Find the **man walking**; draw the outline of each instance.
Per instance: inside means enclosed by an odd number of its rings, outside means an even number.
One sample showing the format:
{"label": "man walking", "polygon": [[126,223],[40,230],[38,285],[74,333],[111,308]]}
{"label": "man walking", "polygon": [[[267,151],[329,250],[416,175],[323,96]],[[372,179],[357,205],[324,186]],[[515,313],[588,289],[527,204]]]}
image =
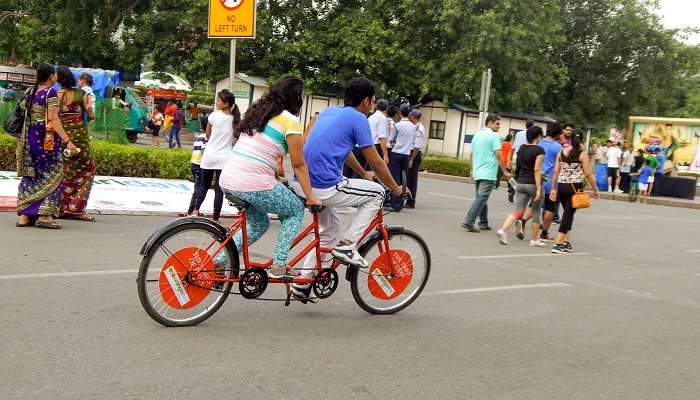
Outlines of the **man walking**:
{"label": "man walking", "polygon": [[[413,150],[417,127],[408,118],[412,108],[407,104],[402,104],[399,111],[402,117],[400,121],[396,123],[390,139],[394,144],[389,168],[394,179],[400,185],[404,183],[402,179],[402,171],[408,172],[408,164]],[[392,195],[390,201],[390,207],[392,211],[399,212],[403,209],[404,201],[402,196]]]}
{"label": "man walking", "polygon": [[618,187],[616,191],[616,187],[618,183],[618,178],[622,155],[622,150],[611,140],[607,140],[607,151],[606,155],[607,159],[608,190],[608,192],[621,192]]}
{"label": "man walking", "polygon": [[516,159],[518,151],[522,145],[526,143],[526,132],[530,127],[534,126],[534,121],[530,119],[526,120],[525,129],[517,132],[513,141],[512,147],[512,151],[510,155],[510,164]]}
{"label": "man walking", "polygon": [[[387,165],[389,164],[389,159],[387,149],[387,141],[386,139],[388,135],[390,126],[387,114],[389,103],[386,99],[379,99],[376,104],[375,112],[368,118],[371,130],[373,142],[377,151]],[[367,162],[362,166],[366,168]]]}
{"label": "man walking", "polygon": [[543,183],[544,195],[544,214],[541,234],[540,239],[547,242],[551,241],[548,231],[553,221],[553,218],[558,208],[558,202],[550,200],[550,195],[552,187],[552,181],[555,164],[558,156],[562,149],[562,145],[556,141],[562,130],[561,126],[557,124],[547,131],[545,138],[538,143],[538,144],[545,152],[541,168],[543,176],[547,176]]}
{"label": "man walking", "polygon": [[419,109],[413,109],[409,114],[409,120],[415,125],[416,129],[413,146],[408,165],[407,186],[412,195],[412,197],[406,200],[406,207],[411,209],[415,208],[415,203],[417,191],[417,185],[419,170],[422,159],[422,155],[425,143],[425,132],[423,124],[420,120],[422,113]]}
{"label": "man walking", "polygon": [[[492,230],[488,225],[488,209],[487,204],[489,197],[495,186],[498,168],[502,169],[504,177],[508,180],[512,176],[503,162],[501,151],[501,144],[498,133],[500,126],[500,117],[491,114],[486,117],[485,126],[473,137],[471,145],[472,174],[476,187],[476,197],[469,210],[461,227],[470,232],[478,233],[482,230]],[[479,217],[479,228],[474,226],[477,217]]]}

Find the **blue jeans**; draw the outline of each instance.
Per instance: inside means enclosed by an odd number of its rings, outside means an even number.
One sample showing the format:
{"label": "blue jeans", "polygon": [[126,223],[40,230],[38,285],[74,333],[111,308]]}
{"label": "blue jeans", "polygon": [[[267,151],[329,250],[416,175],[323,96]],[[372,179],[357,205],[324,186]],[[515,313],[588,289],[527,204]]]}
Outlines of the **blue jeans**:
{"label": "blue jeans", "polygon": [[191,170],[193,177],[194,189],[188,209],[188,214],[191,214],[194,210],[196,203],[197,197],[200,191],[200,187],[202,183],[202,179],[201,168],[199,164],[191,163]]}
{"label": "blue jeans", "polygon": [[478,215],[480,226],[488,226],[488,208],[487,204],[490,194],[494,189],[497,181],[487,180],[475,180],[476,188],[476,197],[467,214],[464,221],[465,224],[474,225],[474,224]]}
{"label": "blue jeans", "polygon": [[177,143],[177,147],[181,149],[180,135],[179,135],[181,127],[177,127],[173,126],[170,130],[168,134],[168,140],[169,146],[170,148],[174,147],[173,140],[173,138],[175,138]]}
{"label": "blue jeans", "polygon": [[[402,180],[402,171],[408,171],[408,164],[410,157],[409,155],[400,154],[398,153],[392,153],[391,162],[390,160],[389,168],[393,178],[401,186],[404,182]],[[397,210],[401,210],[404,205],[404,199],[400,196],[396,196],[392,194],[390,198],[390,204],[393,209]]]}

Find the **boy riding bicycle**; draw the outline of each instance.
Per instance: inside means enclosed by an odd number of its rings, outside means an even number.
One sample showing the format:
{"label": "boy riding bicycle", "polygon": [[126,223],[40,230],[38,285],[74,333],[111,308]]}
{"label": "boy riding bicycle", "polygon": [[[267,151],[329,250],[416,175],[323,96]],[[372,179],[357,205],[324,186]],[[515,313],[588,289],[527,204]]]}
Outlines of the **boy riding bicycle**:
{"label": "boy riding bicycle", "polygon": [[[386,165],[375,149],[367,116],[371,110],[374,101],[375,85],[363,76],[350,79],[346,87],[343,107],[332,107],[323,111],[316,120],[304,148],[304,155],[307,162],[313,194],[325,207],[319,214],[320,245],[326,247],[335,246],[331,255],[342,263],[364,268],[369,266],[366,260],[355,251],[358,240],[371,223],[384,201],[385,191],[382,185],[372,181],[374,174],[396,195],[401,195],[402,190],[392,177]],[[341,233],[341,219],[336,210],[340,207],[357,207],[358,211],[345,231]],[[310,254],[306,259],[301,273],[305,276],[313,276],[316,269],[316,254]],[[354,146],[358,146],[374,173],[366,171],[352,154]],[[307,298],[310,291],[310,285],[292,285],[292,292],[296,298]],[[342,169],[345,162],[364,179],[349,179],[342,176]],[[304,195],[299,182],[293,182],[292,187],[298,195]]]}

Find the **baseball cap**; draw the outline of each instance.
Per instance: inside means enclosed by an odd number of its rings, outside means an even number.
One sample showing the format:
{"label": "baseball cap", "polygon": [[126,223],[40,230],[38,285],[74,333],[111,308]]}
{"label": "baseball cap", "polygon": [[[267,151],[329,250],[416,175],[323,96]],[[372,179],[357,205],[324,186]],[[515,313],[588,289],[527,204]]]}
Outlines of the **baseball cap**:
{"label": "baseball cap", "polygon": [[414,109],[409,113],[409,117],[413,117],[420,118],[422,114],[422,112],[418,109]]}
{"label": "baseball cap", "polygon": [[384,108],[389,106],[389,104],[388,100],[382,98],[377,100],[376,105],[379,108]]}

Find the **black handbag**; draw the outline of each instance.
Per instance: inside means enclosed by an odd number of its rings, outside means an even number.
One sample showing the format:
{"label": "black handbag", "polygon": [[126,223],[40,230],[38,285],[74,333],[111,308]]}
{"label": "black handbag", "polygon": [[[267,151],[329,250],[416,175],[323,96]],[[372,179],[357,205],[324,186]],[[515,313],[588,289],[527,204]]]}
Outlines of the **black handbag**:
{"label": "black handbag", "polygon": [[17,138],[21,135],[24,125],[28,108],[26,103],[23,107],[23,101],[27,100],[28,104],[29,97],[26,92],[25,94],[20,100],[17,105],[4,122],[3,126],[3,130],[12,136]]}

